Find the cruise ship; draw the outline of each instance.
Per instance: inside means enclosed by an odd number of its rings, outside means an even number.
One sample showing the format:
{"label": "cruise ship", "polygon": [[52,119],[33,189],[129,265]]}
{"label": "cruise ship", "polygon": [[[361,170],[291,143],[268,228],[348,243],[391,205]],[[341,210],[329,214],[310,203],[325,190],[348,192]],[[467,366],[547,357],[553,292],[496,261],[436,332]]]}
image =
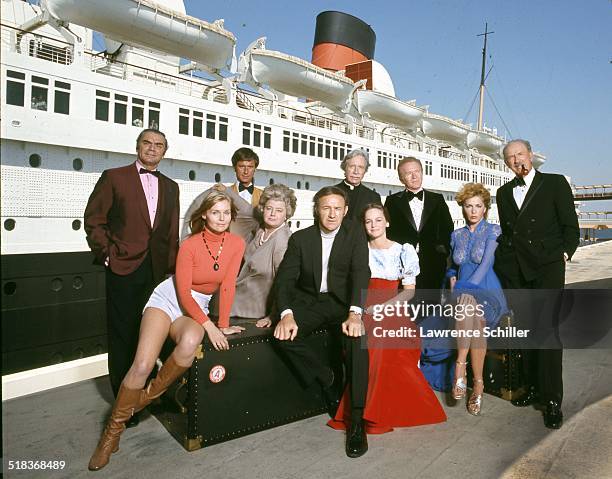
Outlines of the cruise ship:
{"label": "cruise ship", "polygon": [[[160,128],[169,138],[169,149],[160,169],[179,184],[182,215],[197,195],[217,182],[232,183],[235,179],[230,159],[236,149],[246,145],[257,152],[261,160],[255,179],[258,187],[280,182],[294,188],[299,204],[290,226],[295,230],[312,225],[311,198],[320,187],[339,182],[343,175],[339,165],[346,152],[358,147],[369,151],[371,165],[364,182],[384,197],[403,188],[396,175],[397,162],[404,156],[416,156],[424,164],[424,187],[445,195],[457,227],[463,224],[460,209],[453,201],[455,193],[466,181],[483,182],[495,197],[496,189],[512,177],[499,154],[505,139],[494,130],[476,127],[431,111],[414,100],[397,99],[390,74],[374,58],[375,34],[370,25],[349,14],[327,11],[317,17],[312,61],[267,48],[266,38],[254,39],[244,52],[236,53],[236,35],[224,28],[224,20],[206,21],[188,15],[182,0],[43,0],[34,4],[18,0],[1,0],[2,14],[1,36],[2,326],[2,378],[46,367],[92,364],[105,368],[106,330],[104,307],[104,271],[93,265],[83,231],[83,213],[89,195],[103,170],[134,162],[136,136],[145,127]],[[94,51],[94,37],[104,40],[106,51]],[[536,155],[536,167],[545,162],[543,155]],[[496,212],[493,206],[490,217],[495,222]]]}

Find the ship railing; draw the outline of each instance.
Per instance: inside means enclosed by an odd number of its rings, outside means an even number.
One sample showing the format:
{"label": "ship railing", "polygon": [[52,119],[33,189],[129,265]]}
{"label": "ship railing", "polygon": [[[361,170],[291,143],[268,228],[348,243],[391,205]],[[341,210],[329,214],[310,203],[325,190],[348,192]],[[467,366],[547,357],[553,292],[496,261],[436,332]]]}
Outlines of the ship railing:
{"label": "ship railing", "polygon": [[73,63],[73,49],[72,45],[64,41],[44,35],[23,31],[13,26],[1,23],[1,40],[3,47],[24,55],[45,60],[50,62],[68,65]]}

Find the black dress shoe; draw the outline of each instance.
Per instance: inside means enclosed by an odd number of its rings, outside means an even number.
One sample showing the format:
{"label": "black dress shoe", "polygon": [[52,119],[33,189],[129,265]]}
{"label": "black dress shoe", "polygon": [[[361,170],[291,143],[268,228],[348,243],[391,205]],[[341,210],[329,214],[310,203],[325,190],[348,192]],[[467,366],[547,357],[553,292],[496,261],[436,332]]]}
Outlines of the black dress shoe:
{"label": "black dress shoe", "polygon": [[554,429],[559,429],[563,422],[563,415],[561,409],[560,404],[554,401],[549,401],[546,405],[544,413],[544,423],[547,428]]}
{"label": "black dress shoe", "polygon": [[135,427],[139,424],[139,414],[137,413],[130,417],[130,419],[124,424],[126,424],[126,428],[130,428]]}
{"label": "black dress shoe", "polygon": [[511,400],[511,404],[517,407],[524,407],[528,406],[537,402],[538,398],[536,393],[533,389],[529,389],[529,391],[521,397]]}
{"label": "black dress shoe", "polygon": [[368,448],[367,437],[363,421],[357,421],[351,425],[347,433],[346,444],[346,453],[349,458],[356,458],[362,456],[367,452]]}

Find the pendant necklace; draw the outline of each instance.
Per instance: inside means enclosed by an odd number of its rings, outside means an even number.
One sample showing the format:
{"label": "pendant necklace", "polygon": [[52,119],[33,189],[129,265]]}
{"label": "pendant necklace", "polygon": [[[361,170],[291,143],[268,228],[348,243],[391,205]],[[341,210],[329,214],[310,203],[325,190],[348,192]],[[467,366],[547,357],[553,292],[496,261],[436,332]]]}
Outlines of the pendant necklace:
{"label": "pendant necklace", "polygon": [[222,251],[223,246],[225,237],[225,232],[223,235],[221,243],[218,251],[216,257],[212,254],[206,240],[205,235],[203,230],[202,235],[202,236],[204,243],[209,255],[210,255],[214,262],[213,267],[214,271],[218,271],[220,266],[219,265],[218,260]]}

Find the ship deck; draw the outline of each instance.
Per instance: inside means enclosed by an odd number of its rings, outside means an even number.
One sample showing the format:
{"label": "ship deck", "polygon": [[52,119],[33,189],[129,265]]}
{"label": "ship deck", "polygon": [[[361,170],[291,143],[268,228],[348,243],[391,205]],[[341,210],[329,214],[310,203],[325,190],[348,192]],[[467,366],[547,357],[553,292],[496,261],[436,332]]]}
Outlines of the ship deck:
{"label": "ship deck", "polygon": [[[573,477],[612,478],[612,384],[609,380],[612,363],[612,349],[590,350],[568,350],[564,351],[565,422],[561,430],[551,431],[543,426],[541,412],[531,407],[520,409],[501,399],[486,394],[481,417],[469,416],[462,404],[457,404],[438,394],[449,420],[442,424],[401,429],[379,436],[369,436],[370,451],[360,459],[350,460],[344,455],[344,433],[325,427],[326,416],[319,416],[192,452],[186,452],[153,416],[145,412],[139,426],[124,433],[120,450],[100,475],[105,477],[234,478],[346,478],[350,477],[413,478],[465,477],[480,478],[560,478]],[[4,402],[3,407],[3,449],[5,477],[89,477],[87,462],[100,434],[112,397],[107,377],[103,377]],[[612,241],[581,248],[568,269],[568,282],[575,287],[611,288]],[[67,464],[63,471],[7,471],[8,460],[64,460]]]}

